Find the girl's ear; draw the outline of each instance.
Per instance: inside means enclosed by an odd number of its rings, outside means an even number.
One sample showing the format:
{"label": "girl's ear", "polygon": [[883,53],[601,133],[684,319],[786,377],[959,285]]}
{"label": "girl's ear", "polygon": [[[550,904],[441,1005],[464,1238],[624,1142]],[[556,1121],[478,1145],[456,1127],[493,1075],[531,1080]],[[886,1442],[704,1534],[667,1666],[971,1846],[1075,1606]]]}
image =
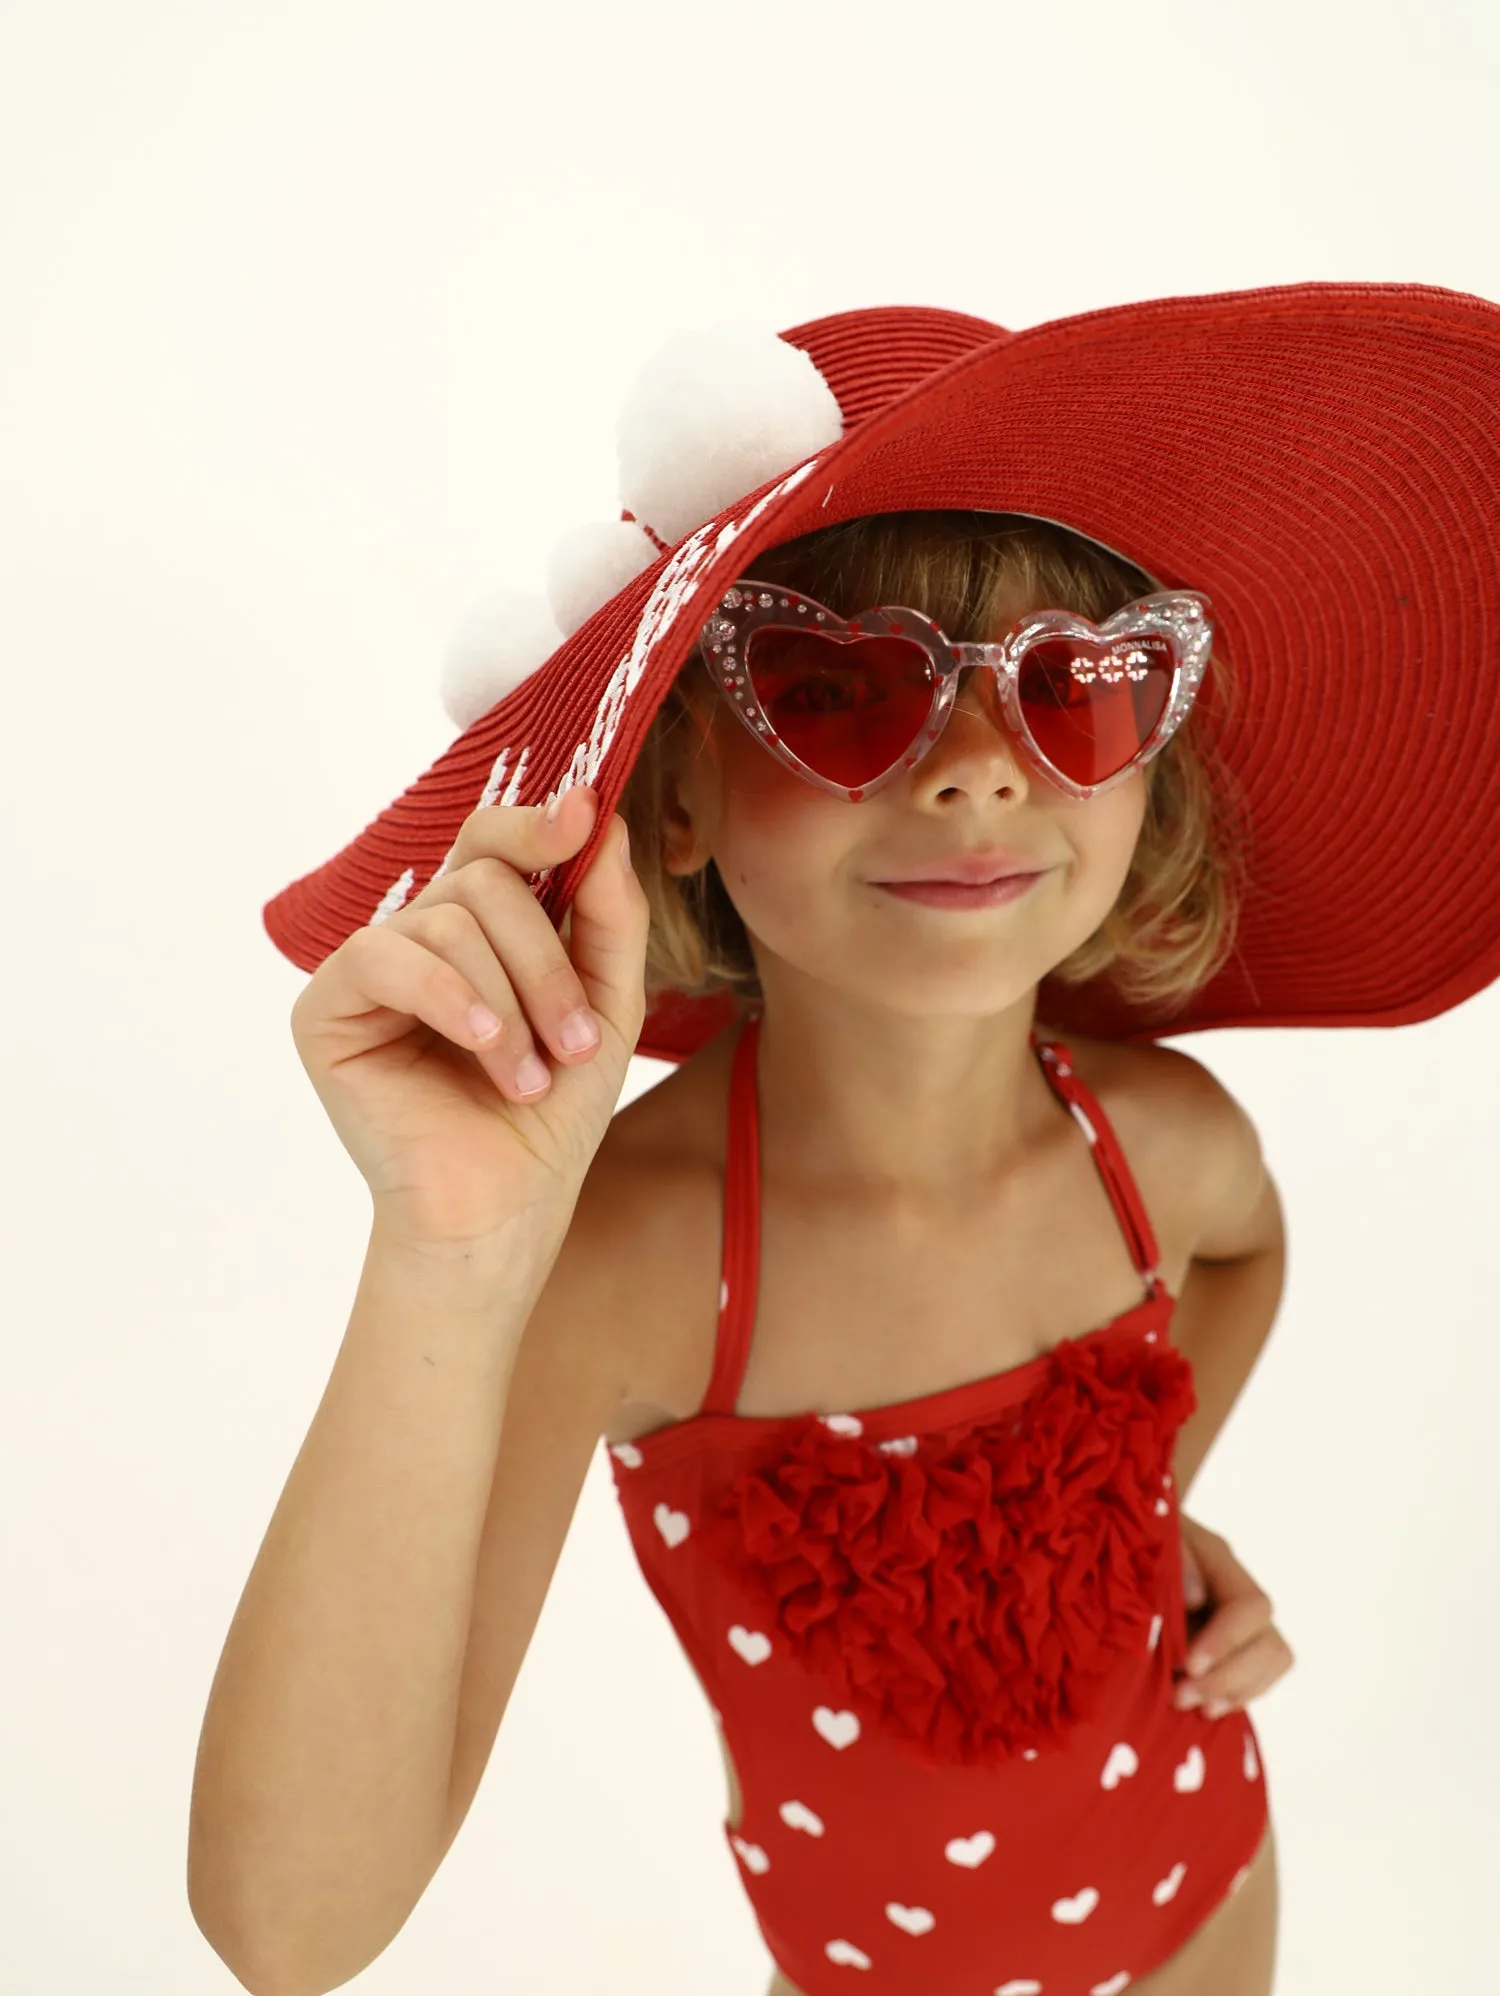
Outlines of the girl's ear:
{"label": "girl's ear", "polygon": [[720,715],[712,690],[692,681],[681,686],[682,725],[675,732],[672,755],[662,771],[661,794],[662,863],[666,872],[677,877],[700,872],[711,856],[711,835],[720,809],[722,764],[715,728]]}
{"label": "girl's ear", "polygon": [[661,846],[663,871],[672,876],[686,876],[700,871],[712,855],[705,829],[714,801],[704,793],[717,784],[717,772],[711,765],[706,771],[696,767],[691,775],[681,770],[664,771],[661,788]]}

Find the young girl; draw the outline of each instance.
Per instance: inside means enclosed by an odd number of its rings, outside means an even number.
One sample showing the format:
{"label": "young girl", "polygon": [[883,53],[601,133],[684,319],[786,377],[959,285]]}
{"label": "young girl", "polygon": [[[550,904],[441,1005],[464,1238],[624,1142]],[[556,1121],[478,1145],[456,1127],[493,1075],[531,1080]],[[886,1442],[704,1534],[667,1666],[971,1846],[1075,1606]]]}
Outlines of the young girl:
{"label": "young girl", "polygon": [[[1186,1633],[1171,1557],[1172,1443],[1192,1396],[1170,1350],[1173,1305],[1193,1261],[1265,1255],[1261,1333],[1280,1293],[1281,1213],[1253,1137],[1206,1071],[1180,1054],[1060,1035],[1035,1021],[1037,985],[1070,957],[1075,975],[1114,948],[1138,986],[1196,985],[1233,930],[1228,858],[1212,841],[1204,769],[1187,736],[1093,800],[1072,799],[1026,760],[971,666],[929,752],[866,812],[806,782],[741,724],[702,664],[675,680],[624,790],[622,810],[653,913],[647,963],[661,988],[702,989],[710,966],[742,997],[747,1015],[614,1121],[609,1149],[641,1202],[634,1235],[660,1244],[633,1268],[641,1367],[605,1436],[639,1562],[709,1693],[724,1745],[732,1801],[725,1827],[787,1996],[817,1996],[862,1969],[891,1990],[1268,1990],[1277,1918],[1274,1850],[1254,1730],[1172,1708]],[[952,637],[1000,636],[1040,609],[1065,607],[1096,622],[1151,593],[1151,582],[1057,528],[993,516],[917,512],[859,519],[762,554],[754,578],[844,618],[880,605],[916,606]],[[795,631],[761,668],[782,739],[873,715],[871,686]],[[1151,945],[1147,907],[1184,908],[1172,946]],[[903,884],[901,879],[983,875],[1010,868],[1019,885]]]}
{"label": "young girl", "polygon": [[[267,907],[269,932],[313,977],[292,1010],[297,1051],[373,1197],[367,1264],[333,1374],[250,1577],[213,1686],[195,1779],[189,1895],[205,1935],[250,1990],[332,1990],[390,1944],[449,1848],[474,1797],[600,1436],[639,1562],[710,1697],[731,1783],[725,1838],[775,1963],[774,1996],[823,1996],[851,1985],[899,1996],[1261,1996],[1271,1987],[1277,1891],[1264,1769],[1244,1705],[1291,1661],[1259,1588],[1178,1506],[1269,1330],[1282,1289],[1282,1216],[1250,1121],[1201,1064],[1148,1042],[1192,1023],[1286,1023],[1377,1014],[1395,978],[1379,941],[1394,913],[1429,1016],[1490,977],[1500,904],[1457,939],[1439,906],[1409,952],[1432,883],[1410,864],[1371,913],[1318,857],[1316,772],[1331,741],[1293,686],[1327,668],[1330,629],[1374,663],[1339,716],[1346,750],[1395,657],[1418,710],[1442,725],[1464,624],[1427,571],[1401,572],[1394,507],[1354,506],[1313,532],[1311,501],[1365,479],[1436,480],[1451,385],[1381,370],[1437,314],[1493,366],[1497,312],[1421,287],[1311,287],[1125,308],[1018,337],[961,315],[886,308],[797,327],[753,383],[739,456],[700,413],[675,461],[626,467],[629,516],[588,585],[556,567],[553,628],[461,694],[461,742],[341,856]],[[1215,637],[1229,628],[1244,684],[1287,728],[1200,734],[1197,693],[1232,689]],[[1383,742],[1347,754],[1332,815],[1377,846],[1386,776]],[[1227,1710],[1185,1702],[1190,1550],[1225,1603],[1198,1635]],[[1310,545],[1337,554],[1322,615],[1290,641],[1288,568]],[[679,1063],[663,1084],[614,1114],[634,1050]],[[1399,573],[1426,641],[1395,646],[1407,619],[1357,578]],[[1442,498],[1473,526],[1497,486],[1454,479],[1449,451]],[[1236,887],[1252,826],[1267,906]],[[1173,437],[1171,478],[1151,477],[1140,435]],[[786,420],[766,453],[765,382]],[[1500,611],[1493,560],[1474,598]]]}

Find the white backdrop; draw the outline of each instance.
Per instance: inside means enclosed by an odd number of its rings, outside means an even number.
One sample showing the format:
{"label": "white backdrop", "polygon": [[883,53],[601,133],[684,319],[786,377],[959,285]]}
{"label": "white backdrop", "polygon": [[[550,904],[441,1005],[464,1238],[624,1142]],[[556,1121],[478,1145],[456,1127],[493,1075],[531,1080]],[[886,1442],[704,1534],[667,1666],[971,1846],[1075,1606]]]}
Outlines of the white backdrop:
{"label": "white backdrop", "polygon": [[[232,1612],[343,1335],[364,1250],[369,1200],[297,1063],[287,1017],[303,981],[262,932],[261,902],[334,852],[448,745],[436,661],[459,614],[496,585],[540,586],[543,553],[566,526],[615,511],[613,417],[646,353],[678,328],[745,314],[777,326],[864,303],[937,303],[1019,326],[1134,298],[1318,279],[1425,281],[1500,299],[1500,16],[1482,0],[1055,1],[1032,10],[964,0],[553,5],[3,0],[0,11],[0,646],[8,932],[3,954],[5,1386],[0,1402],[0,1991],[5,1996],[200,1996],[238,1986],[193,1925],[184,1890],[187,1807],[203,1704]],[[1176,1041],[1222,1076],[1255,1118],[1289,1214],[1289,1288],[1271,1344],[1189,1500],[1269,1589],[1298,1664],[1256,1708],[1283,1863],[1279,1996],[1485,1987],[1500,1945],[1496,1404],[1500,1383],[1493,1255],[1499,986],[1440,1020],[1402,1030],[1227,1032]],[[420,1907],[361,1987],[447,1996],[762,1996],[771,1968],[719,1832],[723,1782],[707,1705],[631,1558],[601,1447],[475,1810]],[[638,1060],[626,1101],[668,1071]]]}

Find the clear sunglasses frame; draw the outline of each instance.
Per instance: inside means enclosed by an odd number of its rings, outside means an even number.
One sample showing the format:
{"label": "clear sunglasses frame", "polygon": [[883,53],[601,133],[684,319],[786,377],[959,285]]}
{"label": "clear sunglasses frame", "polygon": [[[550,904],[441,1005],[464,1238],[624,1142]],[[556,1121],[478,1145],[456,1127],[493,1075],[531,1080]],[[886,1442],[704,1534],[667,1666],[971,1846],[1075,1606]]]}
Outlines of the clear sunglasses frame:
{"label": "clear sunglasses frame", "polygon": [[[698,649],[707,670],[735,714],[767,751],[807,783],[854,804],[866,799],[928,755],[954,705],[960,673],[971,666],[987,667],[994,675],[997,706],[1027,760],[1044,779],[1079,801],[1107,793],[1162,751],[1193,707],[1212,648],[1214,629],[1210,599],[1195,591],[1160,592],[1135,600],[1097,626],[1077,614],[1059,609],[1036,612],[1019,621],[999,640],[987,643],[953,642],[923,613],[903,606],[879,606],[848,620],[789,587],[744,579],[727,591],[701,631]],[[817,624],[834,636],[907,638],[921,646],[931,660],[932,705],[915,741],[899,759],[856,789],[839,785],[810,768],[781,740],[758,706],[744,659],[749,638],[763,627],[808,628]],[[1090,786],[1077,784],[1049,761],[1027,727],[1020,700],[1019,677],[1026,655],[1037,642],[1061,638],[1105,646],[1130,638],[1166,638],[1174,664],[1172,690],[1157,727],[1131,760],[1103,782]],[[1148,653],[1126,651],[1117,666],[1083,657],[1072,660],[1075,675],[1142,678],[1148,666]]]}

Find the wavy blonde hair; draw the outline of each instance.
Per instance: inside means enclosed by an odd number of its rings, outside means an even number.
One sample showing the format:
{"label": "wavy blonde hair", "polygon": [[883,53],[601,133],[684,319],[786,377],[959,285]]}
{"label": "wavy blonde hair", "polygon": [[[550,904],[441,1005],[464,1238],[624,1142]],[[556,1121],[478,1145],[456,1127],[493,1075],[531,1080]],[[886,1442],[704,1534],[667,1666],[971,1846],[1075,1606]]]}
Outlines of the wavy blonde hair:
{"label": "wavy blonde hair", "polygon": [[[758,555],[749,572],[757,580],[795,587],[843,617],[881,604],[914,607],[933,619],[952,640],[977,641],[990,637],[1001,619],[1044,607],[1070,609],[1096,622],[1160,586],[1144,572],[1065,527],[1019,515],[960,511],[912,511],[859,517],[801,537]],[[1118,898],[1099,928],[1049,974],[1066,986],[1106,977],[1131,1008],[1168,1017],[1218,972],[1233,950],[1244,886],[1244,802],[1227,769],[1211,749],[1195,739],[1192,713],[1145,769],[1148,802],[1130,868]],[[654,716],[617,808],[629,827],[632,860],[652,908],[646,967],[647,1001],[668,990],[694,997],[732,991],[741,1012],[761,1002],[761,989],[746,932],[712,860],[691,876],[672,875],[665,870],[662,829],[666,785],[688,754],[712,750],[708,719],[719,696],[693,651]],[[1204,676],[1230,702],[1236,689],[1217,653]]]}

